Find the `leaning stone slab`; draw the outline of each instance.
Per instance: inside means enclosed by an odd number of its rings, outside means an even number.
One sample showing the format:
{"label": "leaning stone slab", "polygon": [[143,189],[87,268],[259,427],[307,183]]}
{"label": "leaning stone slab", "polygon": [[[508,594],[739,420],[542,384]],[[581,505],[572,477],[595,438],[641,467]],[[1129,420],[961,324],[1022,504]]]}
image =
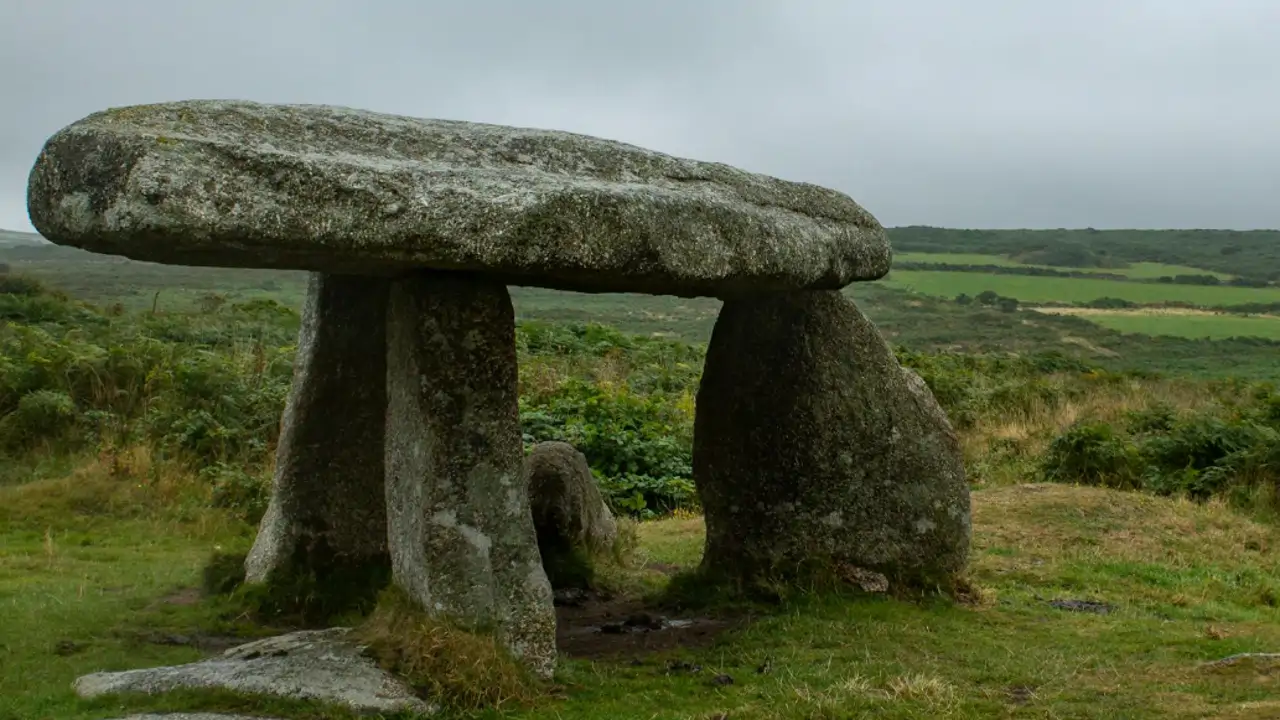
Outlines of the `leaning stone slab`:
{"label": "leaning stone slab", "polygon": [[45,145],[29,176],[28,207],[33,225],[50,241],[97,252],[171,264],[283,268],[362,274],[401,272],[410,269],[470,270],[492,274],[510,284],[576,290],[726,297],[768,290],[837,289],[857,280],[874,280],[888,273],[891,253],[885,231],[872,215],[844,194],[810,184],[785,181],[720,164],[683,159],[618,142],[564,132],[389,115],[336,107],[262,104],[236,101],[190,101],[120,108],[95,113],[59,131]]}
{"label": "leaning stone slab", "polygon": [[960,447],[945,414],[922,379],[899,365],[890,347],[852,301],[838,292],[801,292],[726,301],[715,325],[697,398],[692,468],[707,522],[703,570],[745,581],[781,579],[802,569],[865,583],[871,572],[911,586],[947,582],[966,565],[971,532],[970,499]]}
{"label": "leaning stone slab", "polygon": [[386,461],[390,549],[394,582],[427,611],[475,629],[493,629],[514,655],[542,677],[554,671],[556,622],[551,588],[541,562],[522,468],[523,451],[518,414],[514,311],[505,285],[456,273],[421,273],[393,282],[388,308]]}
{"label": "leaning stone slab", "polygon": [[383,452],[386,399],[385,311],[389,284],[385,279],[315,273],[311,276],[300,329],[293,382],[283,417],[270,503],[246,563],[247,582],[267,582],[273,575],[294,572],[313,573],[320,585],[365,585],[383,569],[389,569],[386,529]]}
{"label": "leaning stone slab", "polygon": [[90,698],[115,693],[156,694],[185,689],[222,689],[244,693],[268,695],[290,699],[321,701],[344,705],[358,712],[389,713],[403,711],[430,713],[436,710],[434,706],[415,696],[410,688],[378,667],[374,661],[361,655],[362,648],[348,639],[349,627],[324,630],[304,631],[257,641],[230,649],[220,656],[185,665],[90,674],[75,680],[74,689],[82,697]]}

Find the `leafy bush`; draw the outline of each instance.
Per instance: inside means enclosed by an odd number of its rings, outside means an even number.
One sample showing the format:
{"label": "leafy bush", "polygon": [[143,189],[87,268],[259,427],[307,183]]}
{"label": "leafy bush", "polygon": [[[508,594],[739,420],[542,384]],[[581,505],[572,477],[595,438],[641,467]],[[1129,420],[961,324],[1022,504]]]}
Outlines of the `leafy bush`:
{"label": "leafy bush", "polygon": [[211,502],[214,506],[234,511],[248,523],[256,526],[265,513],[270,495],[270,485],[268,480],[260,474],[253,473],[245,468],[220,463],[203,468],[198,475],[212,488]]}
{"label": "leafy bush", "polygon": [[526,443],[556,440],[568,442],[585,455],[600,483],[601,490],[616,512],[644,517],[697,503],[692,484],[692,399],[687,397],[682,402],[664,393],[640,394],[628,387],[592,383],[572,378],[544,397],[521,397],[521,419]]}
{"label": "leafy bush", "polygon": [[0,295],[29,296],[37,296],[45,293],[45,288],[37,279],[26,276],[4,272],[0,274]]}
{"label": "leafy bush", "polygon": [[1138,487],[1138,450],[1122,436],[1116,433],[1110,424],[1098,422],[1082,422],[1072,426],[1051,442],[1043,462],[1044,475],[1048,481],[1101,485],[1124,489]]}
{"label": "leafy bush", "polygon": [[1274,413],[1274,396],[1267,387],[1255,392],[1223,393],[1218,404],[1195,412],[1179,414],[1166,405],[1157,404],[1145,410],[1128,413],[1121,427],[1098,421],[1077,423],[1052,441],[1042,464],[1043,475],[1049,481],[1082,482],[1126,489],[1141,488],[1154,493],[1203,500],[1218,497],[1241,504],[1253,504],[1260,499],[1271,506],[1280,503],[1280,424]]}
{"label": "leafy bush", "polygon": [[21,396],[14,409],[0,420],[0,443],[10,448],[31,446],[40,441],[60,439],[74,427],[76,420],[76,408],[72,399],[64,393],[53,390],[36,390]]}
{"label": "leafy bush", "polygon": [[1067,380],[1089,373],[1099,378],[1108,376],[1079,361],[1058,353],[1045,353],[1020,357],[1003,357],[953,353],[925,354],[899,348],[896,352],[900,364],[916,371],[930,388],[940,405],[946,410],[953,425],[962,429],[972,426],[979,418],[995,413],[1027,413],[1043,407],[1052,407],[1082,390],[1071,390]]}
{"label": "leafy bush", "polygon": [[1128,433],[1137,435],[1142,434],[1164,432],[1170,430],[1177,419],[1177,415],[1174,409],[1166,404],[1156,404],[1147,408],[1126,413],[1126,422],[1125,429]]}

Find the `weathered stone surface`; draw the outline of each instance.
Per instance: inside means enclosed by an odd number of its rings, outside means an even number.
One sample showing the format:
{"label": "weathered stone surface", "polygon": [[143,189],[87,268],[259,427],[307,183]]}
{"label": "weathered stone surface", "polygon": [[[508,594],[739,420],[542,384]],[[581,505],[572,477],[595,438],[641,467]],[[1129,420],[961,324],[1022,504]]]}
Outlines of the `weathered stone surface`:
{"label": "weathered stone surface", "polygon": [[386,306],[389,282],[379,278],[312,274],[299,337],[292,388],[283,417],[271,500],[246,563],[246,581],[267,582],[275,573],[314,572],[319,586],[367,584],[380,568],[389,568],[384,466],[384,437],[386,398]]}
{"label": "weathered stone surface", "polygon": [[378,667],[374,661],[363,656],[361,647],[348,639],[349,628],[335,628],[326,630],[303,631],[257,641],[230,649],[220,656],[184,665],[91,674],[75,680],[74,689],[80,696],[88,698],[117,693],[157,694],[184,689],[222,689],[249,694],[260,694],[292,699],[322,701],[344,705],[360,712],[432,712],[437,708],[414,695],[410,688]]}
{"label": "weathered stone surface", "polygon": [[693,457],[694,476],[705,511],[707,532],[704,570],[747,580],[792,574],[809,567],[820,572],[863,569],[883,573],[891,582],[922,583],[945,580],[965,566],[971,530],[969,495],[959,445],[945,415],[920,377],[902,368],[874,326],[844,295],[826,291],[780,294],[726,302],[713,331],[697,401]]}
{"label": "weathered stone surface", "polygon": [[524,474],[529,494],[533,520],[543,564],[555,589],[591,583],[591,560],[610,551],[617,537],[617,528],[613,517],[601,494],[584,455],[566,442],[543,442],[534,446],[524,460]]}
{"label": "weathered stone surface", "polygon": [[495,628],[500,638],[539,674],[550,675],[555,664],[555,619],[550,585],[541,564],[522,470],[523,452],[518,416],[514,313],[506,288],[501,284],[453,273],[422,273],[393,282],[388,311],[388,396],[386,457],[390,547],[394,581],[427,610],[474,626]]}
{"label": "weathered stone surface", "polygon": [[177,264],[288,268],[362,274],[422,269],[485,271],[510,283],[566,289],[728,297],[767,290],[830,289],[886,275],[891,262],[887,236],[876,219],[845,194],[809,184],[784,181],[723,165],[678,158],[614,141],[563,132],[404,117],[326,106],[268,105],[236,101],[189,101],[106,110],[89,116],[57,132],[46,144],[29,177],[28,208],[33,225],[51,242],[145,260]]}

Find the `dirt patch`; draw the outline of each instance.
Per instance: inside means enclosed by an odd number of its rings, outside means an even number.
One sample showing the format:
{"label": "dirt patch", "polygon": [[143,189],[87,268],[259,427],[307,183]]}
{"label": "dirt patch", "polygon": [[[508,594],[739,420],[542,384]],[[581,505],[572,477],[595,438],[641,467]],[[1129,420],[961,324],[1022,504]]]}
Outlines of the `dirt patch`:
{"label": "dirt patch", "polygon": [[679,648],[703,647],[710,644],[718,635],[735,626],[741,621],[720,618],[668,616],[638,600],[587,595],[579,604],[557,606],[557,644],[559,652],[567,657],[587,659],[637,659],[643,655]]}
{"label": "dirt patch", "polygon": [[[680,648],[702,647],[710,644],[721,633],[742,622],[724,618],[672,616],[637,599],[575,591],[556,593],[557,641],[559,652],[567,657],[589,659],[639,659],[642,655]],[[149,644],[193,647],[205,654],[213,654],[250,641],[255,638],[193,633],[171,633],[152,630],[132,635],[136,641]],[[156,600],[154,605],[193,605],[202,601],[199,589],[183,588]],[[682,569],[678,565],[653,562],[645,568],[670,576]]]}

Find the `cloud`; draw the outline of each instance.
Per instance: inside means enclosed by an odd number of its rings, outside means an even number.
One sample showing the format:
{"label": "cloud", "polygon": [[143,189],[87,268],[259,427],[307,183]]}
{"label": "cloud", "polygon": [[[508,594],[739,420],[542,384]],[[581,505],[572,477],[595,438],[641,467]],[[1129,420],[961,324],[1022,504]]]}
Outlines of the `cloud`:
{"label": "cloud", "polygon": [[0,5],[0,227],[26,229],[26,175],[44,140],[64,125],[105,107],[187,98],[228,97],[274,102],[331,103],[388,112],[574,130],[846,191],[889,225],[918,224],[976,227],[1280,227],[1280,143],[1279,46],[1280,4],[1269,0],[1080,0],[1066,4],[1015,0],[652,0],[646,3],[587,0],[350,0],[188,0],[45,0]]}

